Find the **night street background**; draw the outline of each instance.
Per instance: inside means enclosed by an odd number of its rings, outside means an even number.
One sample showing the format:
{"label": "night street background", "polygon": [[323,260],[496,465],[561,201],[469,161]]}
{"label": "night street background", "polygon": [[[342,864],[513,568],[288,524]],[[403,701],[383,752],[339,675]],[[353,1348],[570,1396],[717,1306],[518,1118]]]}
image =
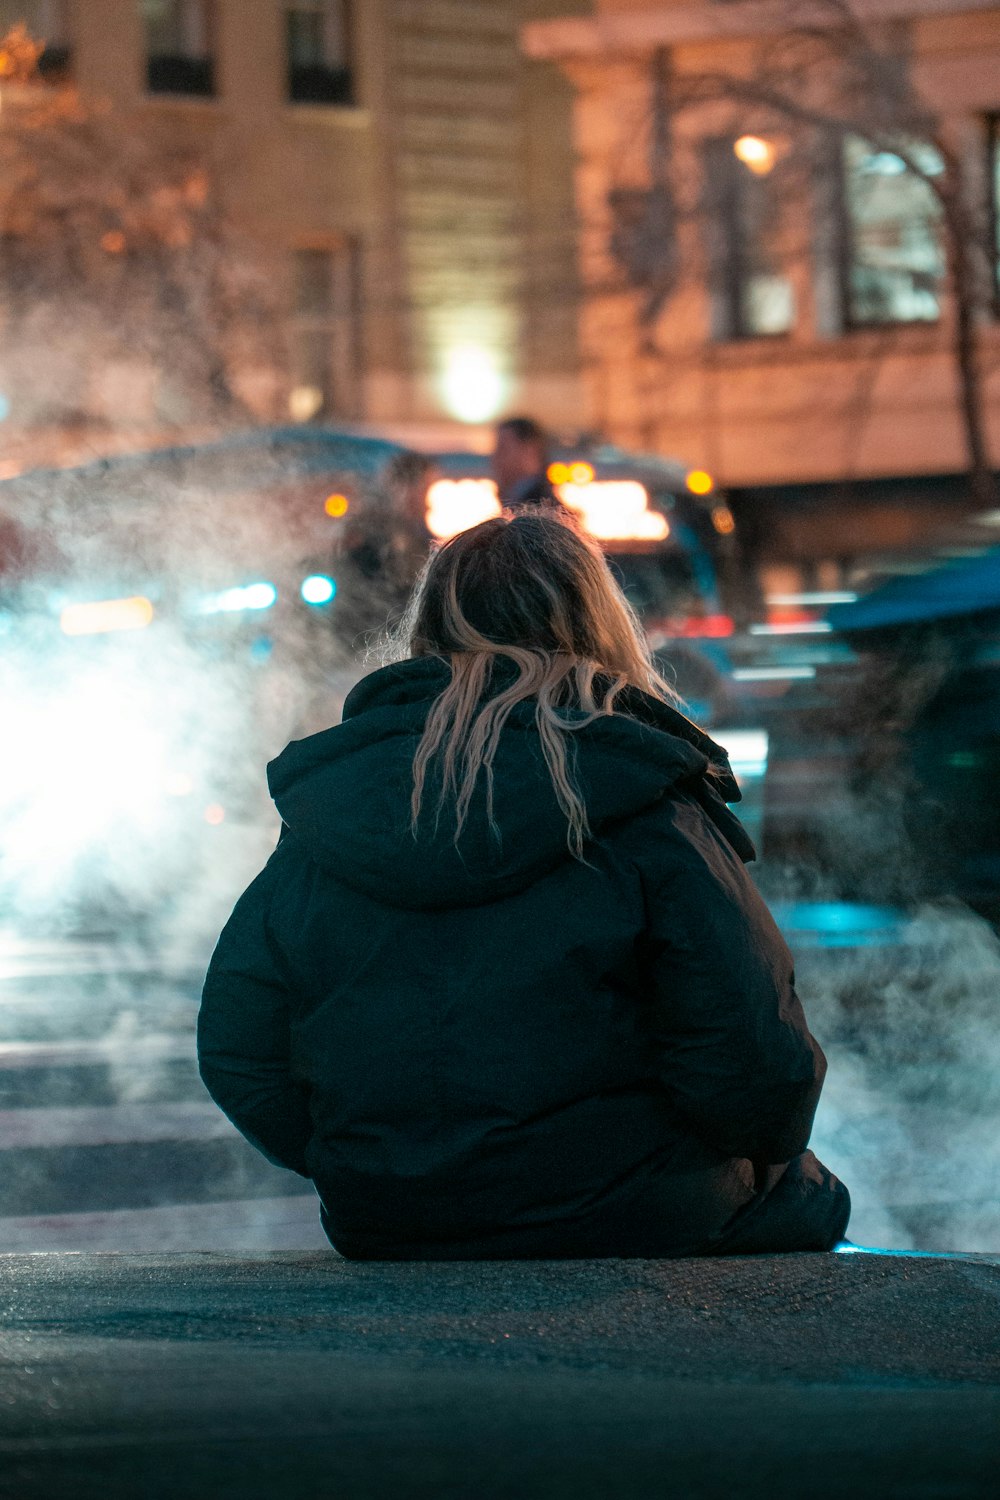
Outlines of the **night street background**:
{"label": "night street background", "polygon": [[[992,0],[316,0],[0,0],[0,1495],[9,1500],[273,1495],[559,1497],[858,1495],[877,1500],[984,1500],[997,1494],[1000,1450],[1000,7]],[[728,751],[759,860],[749,867],[795,957],[797,988],[830,1067],[810,1146],[851,1189],[850,1240],[874,1253],[716,1261],[357,1266],[329,1249],[310,1184],[254,1152],[211,1101],[197,1074],[195,1030],[202,980],[221,926],[279,837],[264,768],[287,744],[336,724],[353,685],[409,648],[400,621],[429,549],[530,494],[561,505],[602,549],[684,711]],[[503,476],[496,423],[516,414],[529,424],[523,473]]]}

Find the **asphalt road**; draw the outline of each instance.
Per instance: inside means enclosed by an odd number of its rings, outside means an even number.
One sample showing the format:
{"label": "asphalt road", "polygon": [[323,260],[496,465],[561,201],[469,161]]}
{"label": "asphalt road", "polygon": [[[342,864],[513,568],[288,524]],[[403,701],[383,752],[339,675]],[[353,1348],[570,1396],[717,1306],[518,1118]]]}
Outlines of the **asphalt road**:
{"label": "asphalt road", "polygon": [[328,1254],[275,1253],[251,1259],[214,1254],[0,1256],[0,1494],[7,1500],[163,1500],[265,1496],[485,1500],[634,1500],[638,1497],[870,1496],[874,1500],[995,1500],[1000,1472],[1000,1258],[946,1259],[858,1255],[765,1257],[714,1261],[357,1265]]}

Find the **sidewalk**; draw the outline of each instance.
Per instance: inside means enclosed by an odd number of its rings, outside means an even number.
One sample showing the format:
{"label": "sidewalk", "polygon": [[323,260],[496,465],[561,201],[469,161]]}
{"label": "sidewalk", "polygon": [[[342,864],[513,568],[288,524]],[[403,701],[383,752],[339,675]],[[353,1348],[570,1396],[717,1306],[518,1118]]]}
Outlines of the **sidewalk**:
{"label": "sidewalk", "polygon": [[292,1500],[441,1500],[641,1500],[645,1497],[869,1497],[873,1500],[993,1500],[1000,1471],[1000,1256],[957,1259],[869,1255],[761,1257],[744,1260],[383,1265],[346,1263],[329,1252],[277,1252],[254,1258],[213,1253],[164,1255],[56,1254],[0,1256],[0,1494],[7,1500],[232,1500],[281,1495]]}

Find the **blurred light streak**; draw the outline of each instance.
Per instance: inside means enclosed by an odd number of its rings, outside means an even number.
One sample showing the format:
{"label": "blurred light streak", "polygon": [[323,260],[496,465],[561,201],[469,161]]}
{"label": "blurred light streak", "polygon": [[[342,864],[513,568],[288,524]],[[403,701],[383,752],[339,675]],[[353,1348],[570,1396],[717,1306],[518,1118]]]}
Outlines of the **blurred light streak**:
{"label": "blurred light streak", "polygon": [[760,623],[750,624],[749,633],[756,636],[781,636],[801,634],[826,634],[832,632],[832,626],[828,621],[816,620],[804,620],[782,623]]}
{"label": "blurred light streak", "polygon": [[194,785],[193,779],[189,774],[182,772],[173,772],[168,775],[165,786],[168,795],[179,797],[187,796],[193,791]]}
{"label": "blurred light streak", "polygon": [[769,746],[768,731],[761,729],[729,729],[713,727],[712,736],[726,750],[733,772],[739,782],[743,778],[764,776],[767,767]]}
{"label": "blurred light streak", "polygon": [[[598,541],[629,540],[660,541],[669,536],[670,528],[667,519],[661,512],[649,509],[649,497],[644,485],[632,480],[600,480],[589,478],[580,483],[566,482],[555,487],[561,501],[579,516],[586,531]],[[427,492],[427,526],[434,536],[444,539],[503,512],[495,483],[486,478],[468,478],[458,480],[444,479],[433,482]]]}
{"label": "blurred light streak", "polygon": [[734,633],[734,620],[726,614],[717,613],[700,616],[689,616],[671,621],[664,633],[666,638],[710,638],[717,639],[731,637]]}
{"label": "blurred light streak", "polygon": [[929,1251],[914,1249],[887,1248],[858,1245],[848,1240],[842,1240],[834,1246],[833,1253],[848,1254],[876,1255],[880,1257],[925,1258],[943,1259],[955,1261],[965,1261],[974,1263],[980,1260],[981,1252],[941,1251]]}
{"label": "blurred light streak", "polygon": [[245,610],[263,610],[272,606],[277,598],[277,591],[274,585],[268,582],[256,582],[249,585],[234,587],[208,597],[200,606],[200,612],[206,614],[225,612],[237,612]]}
{"label": "blurred light streak", "polygon": [[736,668],[731,674],[735,681],[750,682],[757,681],[808,680],[816,677],[816,668],[812,666],[776,666],[770,667]]}
{"label": "blurred light streak", "polygon": [[856,602],[858,596],[855,592],[845,591],[821,591],[817,592],[782,593],[770,594],[766,596],[766,603],[770,606],[784,607],[807,606],[822,606],[834,604]]}
{"label": "blurred light streak", "polygon": [[649,510],[648,493],[642,484],[633,480],[601,480],[582,484],[570,483],[558,486],[557,494],[567,507],[578,513],[586,530],[597,540],[664,540],[669,534],[669,523],[661,512]]}
{"label": "blurred light streak", "polygon": [[141,595],[127,598],[83,603],[66,606],[60,614],[60,627],[65,635],[75,636],[139,629],[149,625],[153,618],[154,612],[151,601]]}
{"label": "blurred light streak", "polygon": [[783,902],[779,900],[771,903],[776,922],[784,935],[817,948],[863,948],[894,945],[900,941],[900,932],[906,920],[898,908],[839,901],[813,902]]}
{"label": "blurred light streak", "polygon": [[495,483],[491,480],[466,478],[458,480],[444,479],[434,481],[427,490],[427,525],[432,535],[440,539],[447,539],[471,527],[501,514],[501,507]]}

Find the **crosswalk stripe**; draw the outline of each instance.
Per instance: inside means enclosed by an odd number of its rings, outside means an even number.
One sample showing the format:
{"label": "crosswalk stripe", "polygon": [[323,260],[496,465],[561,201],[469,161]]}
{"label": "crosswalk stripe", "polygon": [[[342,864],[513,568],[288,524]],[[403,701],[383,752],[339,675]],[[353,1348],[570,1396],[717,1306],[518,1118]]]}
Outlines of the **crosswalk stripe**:
{"label": "crosswalk stripe", "polygon": [[13,1109],[0,1111],[0,1151],[38,1147],[89,1146],[187,1140],[202,1141],[237,1135],[232,1126],[211,1101],[192,1101],[179,1103],[153,1103]]}
{"label": "crosswalk stripe", "polygon": [[17,1041],[0,1043],[0,1070],[23,1069],[36,1067],[100,1065],[111,1062],[130,1066],[159,1061],[188,1058],[194,1061],[196,1048],[193,1035],[187,1036],[152,1034],[128,1040],[127,1047],[115,1040],[52,1042]]}

